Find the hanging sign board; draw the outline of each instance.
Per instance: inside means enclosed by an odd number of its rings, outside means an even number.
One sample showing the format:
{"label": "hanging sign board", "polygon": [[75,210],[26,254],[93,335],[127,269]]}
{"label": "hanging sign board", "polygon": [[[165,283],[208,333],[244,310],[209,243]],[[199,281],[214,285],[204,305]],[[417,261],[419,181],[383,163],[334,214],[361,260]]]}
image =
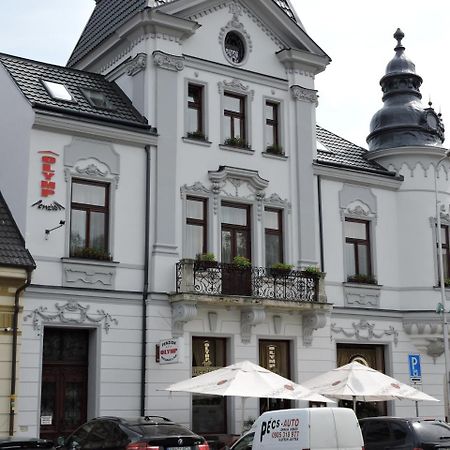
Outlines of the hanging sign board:
{"label": "hanging sign board", "polygon": [[178,363],[180,360],[180,345],[179,340],[175,338],[170,338],[172,339],[161,340],[159,344],[159,364],[167,364]]}

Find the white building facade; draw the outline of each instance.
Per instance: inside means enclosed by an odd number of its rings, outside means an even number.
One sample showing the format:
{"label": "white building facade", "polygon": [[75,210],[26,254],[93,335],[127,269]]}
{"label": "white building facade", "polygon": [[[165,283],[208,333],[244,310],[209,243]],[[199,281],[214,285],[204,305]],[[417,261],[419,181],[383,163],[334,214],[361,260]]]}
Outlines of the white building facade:
{"label": "white building facade", "polygon": [[[186,424],[201,434],[230,434],[242,430],[240,404],[234,400],[163,392],[167,385],[247,358],[298,382],[356,359],[408,383],[408,354],[421,354],[423,391],[443,400],[442,318],[434,311],[440,299],[436,253],[434,168],[444,155],[442,119],[431,109],[420,106],[420,79],[408,59],[404,70],[395,63],[405,60],[399,36],[394,61],[383,79],[385,110],[399,105],[400,111],[374,118],[368,152],[317,126],[315,78],[331,60],[307,34],[288,0],[234,1],[116,1],[114,7],[99,1],[69,61],[70,68],[60,68],[49,78],[39,74],[33,89],[52,81],[78,93],[81,74],[102,74],[96,93],[113,82],[116,90],[102,99],[93,124],[73,106],[82,99],[53,99],[43,114],[36,98],[30,107],[19,93],[26,91],[8,58],[3,57],[0,87],[13,106],[10,120],[23,124],[21,132],[12,131],[7,119],[0,121],[1,130],[11,151],[1,166],[0,186],[15,215],[38,267],[25,296],[17,431],[21,434],[51,436],[66,433],[82,419],[102,415],[162,415]],[[360,414],[414,415],[414,403],[358,405]],[[249,420],[265,408],[290,407],[292,402],[250,400],[245,407]],[[448,194],[447,162],[440,161],[437,182],[443,205]],[[131,101],[127,118],[105,115],[120,108],[104,102],[126,97]],[[422,415],[444,417],[443,404],[424,404],[419,407]],[[158,346],[169,344],[176,353],[175,363],[165,365]],[[93,200],[98,190],[109,199],[107,210]],[[50,196],[43,198],[43,181],[55,182]],[[90,234],[103,237],[102,245],[89,245]],[[251,268],[236,267],[235,256],[251,263]],[[89,225],[83,240],[77,241],[80,224]],[[448,249],[448,216],[442,215],[443,225]],[[214,261],[195,260],[201,254],[214,254]],[[101,215],[102,233],[97,233],[96,213]],[[85,200],[77,201],[76,190],[80,188]],[[284,272],[271,266],[285,262]],[[100,247],[106,256],[91,251]]]}

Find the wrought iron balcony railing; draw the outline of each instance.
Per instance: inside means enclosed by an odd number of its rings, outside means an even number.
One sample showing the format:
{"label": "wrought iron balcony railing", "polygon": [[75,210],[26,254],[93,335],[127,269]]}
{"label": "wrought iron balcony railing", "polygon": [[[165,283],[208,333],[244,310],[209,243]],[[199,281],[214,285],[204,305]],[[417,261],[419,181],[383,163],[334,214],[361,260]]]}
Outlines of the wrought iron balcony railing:
{"label": "wrought iron balcony railing", "polygon": [[257,298],[306,302],[314,302],[327,301],[325,297],[319,294],[322,275],[303,271],[274,269],[258,267],[253,267],[244,269],[237,267],[232,264],[185,259],[178,262],[176,268],[176,293],[191,293],[213,295],[230,295],[249,296]]}

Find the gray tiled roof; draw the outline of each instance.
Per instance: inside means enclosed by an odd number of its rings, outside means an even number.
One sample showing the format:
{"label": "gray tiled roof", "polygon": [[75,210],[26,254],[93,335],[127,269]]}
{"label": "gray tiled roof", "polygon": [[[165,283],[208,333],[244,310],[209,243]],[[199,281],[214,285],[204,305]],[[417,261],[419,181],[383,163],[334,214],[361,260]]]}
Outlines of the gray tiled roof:
{"label": "gray tiled roof", "polygon": [[[72,115],[83,116],[93,120],[97,120],[145,129],[149,128],[146,120],[133,106],[130,101],[115,83],[107,81],[102,75],[39,62],[0,53],[0,61],[9,73],[19,88],[34,108]],[[64,84],[75,101],[71,102],[52,98],[43,84],[42,80]],[[111,109],[98,108],[90,104],[82,92],[82,88],[103,92],[111,105]]]}
{"label": "gray tiled roof", "polygon": [[24,240],[12,216],[4,198],[0,191],[0,266],[13,266],[31,268],[35,268],[35,263],[31,255],[25,247]]}
{"label": "gray tiled roof", "polygon": [[[69,67],[73,66],[78,62],[132,17],[145,9],[147,4],[148,0],[97,0],[97,4],[72,53],[67,63]],[[292,21],[296,22],[294,14],[287,0],[273,0]],[[169,3],[176,0],[156,0],[157,6]]]}
{"label": "gray tiled roof", "polygon": [[323,148],[318,145],[317,154],[317,162],[321,164],[326,165],[369,172],[373,172],[381,174],[395,177],[395,174],[374,161],[367,160],[365,156],[368,150],[358,146],[339,136],[317,125],[316,128],[317,140]]}

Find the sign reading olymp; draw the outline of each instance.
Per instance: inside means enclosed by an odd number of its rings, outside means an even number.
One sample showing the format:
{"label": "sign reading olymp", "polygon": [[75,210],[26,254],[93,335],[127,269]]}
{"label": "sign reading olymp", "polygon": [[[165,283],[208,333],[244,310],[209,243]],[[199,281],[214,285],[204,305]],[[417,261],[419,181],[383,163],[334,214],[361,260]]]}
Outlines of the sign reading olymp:
{"label": "sign reading olymp", "polygon": [[159,364],[165,364],[178,363],[180,359],[180,347],[178,339],[170,338],[172,339],[161,340],[159,346]]}

